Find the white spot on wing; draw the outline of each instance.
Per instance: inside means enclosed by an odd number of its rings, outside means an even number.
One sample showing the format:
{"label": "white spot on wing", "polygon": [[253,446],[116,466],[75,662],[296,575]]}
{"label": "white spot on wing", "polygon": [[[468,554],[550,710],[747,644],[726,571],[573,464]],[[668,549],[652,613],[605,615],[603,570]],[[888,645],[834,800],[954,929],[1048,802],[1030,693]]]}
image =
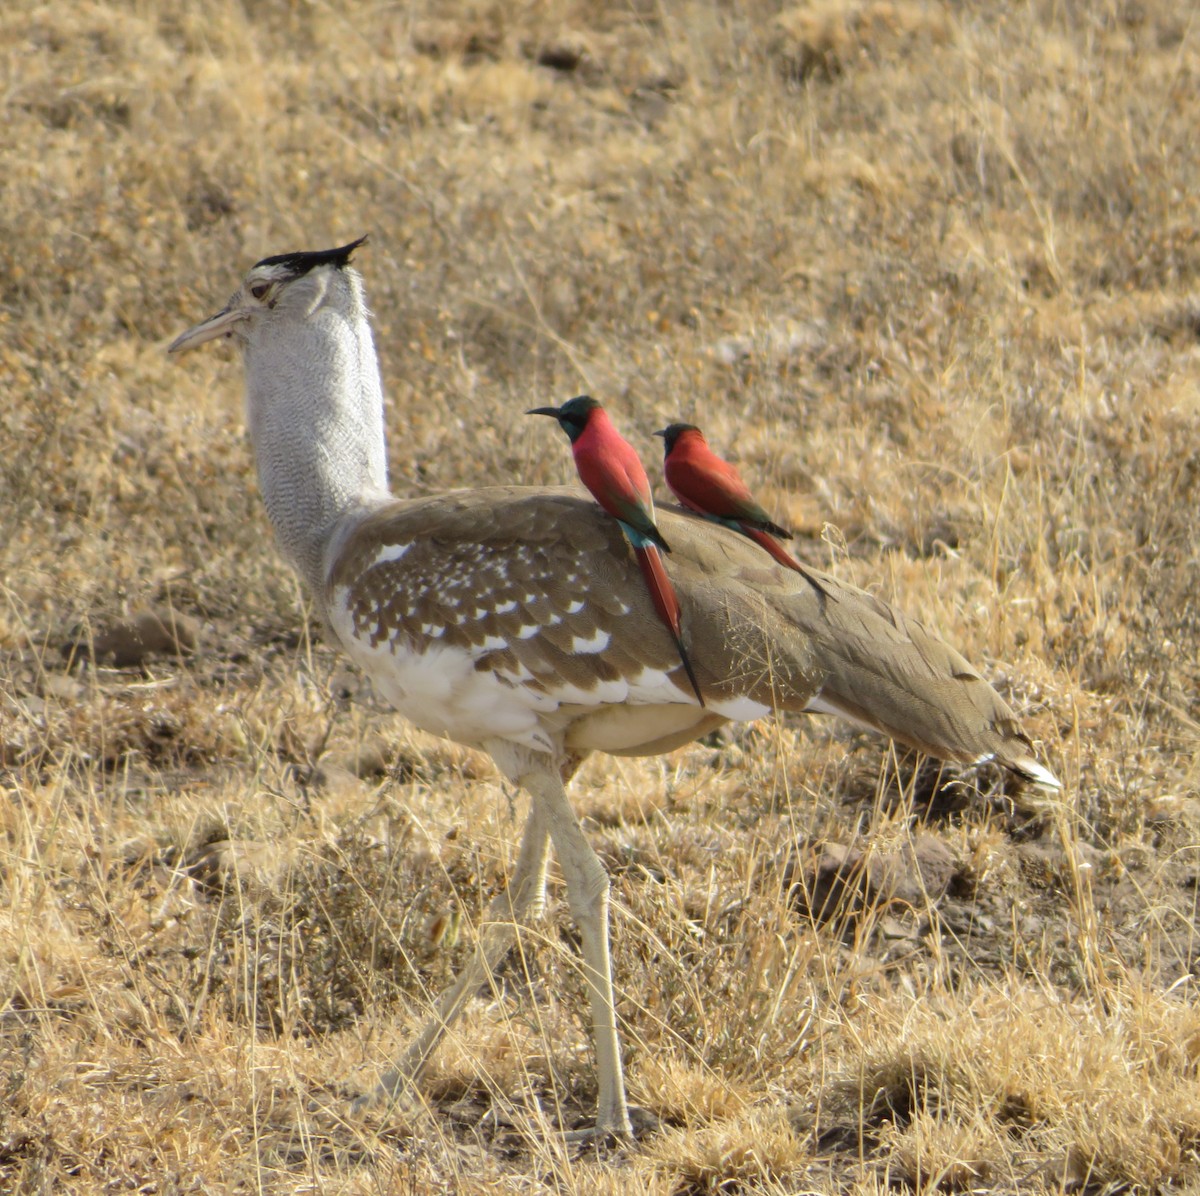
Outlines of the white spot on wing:
{"label": "white spot on wing", "polygon": [[685,696],[674,684],[665,670],[643,668],[641,672],[625,679],[629,693],[628,700],[635,704],[657,704],[665,702],[678,702],[695,704],[694,696]]}
{"label": "white spot on wing", "polygon": [[520,685],[533,679],[533,673],[522,663],[518,661],[515,669],[509,668],[495,670],[497,675],[516,685]]}
{"label": "white spot on wing", "polygon": [[577,636],[573,638],[570,651],[576,654],[591,654],[598,653],[606,649],[611,641],[611,634],[600,628],[589,640]]}
{"label": "white spot on wing", "polygon": [[401,559],[412,547],[412,543],[403,543],[405,544],[384,545],[378,551],[372,565],[379,565]]}

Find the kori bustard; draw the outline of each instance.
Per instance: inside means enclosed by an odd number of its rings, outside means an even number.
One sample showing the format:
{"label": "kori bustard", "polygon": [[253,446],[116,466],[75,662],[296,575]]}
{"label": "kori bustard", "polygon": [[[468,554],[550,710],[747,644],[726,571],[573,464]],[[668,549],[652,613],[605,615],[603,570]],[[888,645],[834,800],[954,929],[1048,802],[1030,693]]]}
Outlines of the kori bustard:
{"label": "kori bustard", "polygon": [[502,485],[403,500],[389,493],[380,377],[361,278],[349,262],[362,240],[338,248],[273,256],[256,263],[223,310],[179,336],[170,347],[175,354],[226,335],[243,351],[248,421],[263,499],[281,549],[301,576],[332,635],[388,702],[420,728],[488,752],[503,775],[529,792],[530,809],[511,882],[494,901],[473,957],[376,1093],[397,1094],[414,1083],[448,1026],[495,969],[515,939],[517,924],[541,911],[550,844],[557,853],[580,939],[593,1025],[598,1084],[596,1132],[631,1133],[613,997],[608,936],[609,881],[568,801],[564,785],[587,752],[646,755],[668,752],[731,720],[753,720],[773,710],[837,714],[947,761],[998,763],[1034,783],[1057,789],[1058,781],[1036,758],[1010,707],[962,657],[919,624],[874,597],[821,572],[817,587],[739,534],[691,514],[661,510],[686,646],[708,705],[701,708],[670,633],[658,617],[621,528],[594,501],[573,489]]}

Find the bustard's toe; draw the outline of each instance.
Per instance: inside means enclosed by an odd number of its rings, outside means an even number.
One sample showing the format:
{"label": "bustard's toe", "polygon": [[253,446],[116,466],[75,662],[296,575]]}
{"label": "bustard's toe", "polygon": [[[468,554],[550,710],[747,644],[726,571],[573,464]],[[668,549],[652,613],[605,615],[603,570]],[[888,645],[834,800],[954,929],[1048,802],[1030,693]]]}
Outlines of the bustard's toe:
{"label": "bustard's toe", "polygon": [[628,1106],[623,1117],[598,1118],[596,1124],[567,1131],[564,1135],[565,1141],[574,1148],[603,1150],[619,1148],[633,1141],[638,1141],[657,1133],[661,1126],[661,1120],[649,1110],[640,1106]]}
{"label": "bustard's toe", "polygon": [[350,1106],[351,1114],[357,1116],[371,1110],[383,1108],[397,1108],[410,1112],[418,1105],[409,1079],[401,1070],[394,1070],[387,1073],[375,1087],[353,1099]]}

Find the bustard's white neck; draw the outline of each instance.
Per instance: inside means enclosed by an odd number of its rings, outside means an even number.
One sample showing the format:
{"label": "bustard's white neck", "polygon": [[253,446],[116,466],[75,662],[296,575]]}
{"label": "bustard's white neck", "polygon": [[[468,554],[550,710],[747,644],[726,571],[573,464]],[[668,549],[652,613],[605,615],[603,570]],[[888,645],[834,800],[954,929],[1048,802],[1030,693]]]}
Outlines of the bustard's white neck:
{"label": "bustard's white neck", "polygon": [[179,337],[169,348],[177,353],[224,334],[236,340],[243,351],[246,382],[246,411],[263,499],[283,550],[315,593],[319,593],[326,574],[328,549],[336,545],[338,521],[387,498],[387,469],[380,376],[360,275],[346,263],[361,240],[332,251],[278,255],[258,262],[223,311]]}

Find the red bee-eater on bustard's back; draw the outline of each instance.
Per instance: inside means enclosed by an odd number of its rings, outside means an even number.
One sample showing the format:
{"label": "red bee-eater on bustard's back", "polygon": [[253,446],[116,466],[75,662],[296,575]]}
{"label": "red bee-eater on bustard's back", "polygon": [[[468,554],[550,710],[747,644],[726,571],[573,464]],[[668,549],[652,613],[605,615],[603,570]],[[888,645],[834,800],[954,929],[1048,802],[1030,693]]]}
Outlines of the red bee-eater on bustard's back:
{"label": "red bee-eater on bustard's back", "polygon": [[663,438],[665,447],[664,474],[668,487],[683,506],[709,520],[739,532],[757,543],[779,563],[801,574],[822,595],[827,591],[813,574],[784,549],[777,538],[792,539],[792,533],[773,521],[757,501],[734,466],[720,458],[710,449],[701,430],[692,424],[674,423],[653,434]]}
{"label": "red bee-eater on bustard's back", "polygon": [[540,407],[526,412],[554,417],[568,436],[579,477],[601,507],[618,521],[634,552],[659,617],[672,634],[691,685],[701,706],[706,705],[681,638],[681,607],[660,554],[671,550],[655,524],[653,502],[648,477],[635,449],[619,433],[598,400],[586,395],[575,397],[559,407]]}

